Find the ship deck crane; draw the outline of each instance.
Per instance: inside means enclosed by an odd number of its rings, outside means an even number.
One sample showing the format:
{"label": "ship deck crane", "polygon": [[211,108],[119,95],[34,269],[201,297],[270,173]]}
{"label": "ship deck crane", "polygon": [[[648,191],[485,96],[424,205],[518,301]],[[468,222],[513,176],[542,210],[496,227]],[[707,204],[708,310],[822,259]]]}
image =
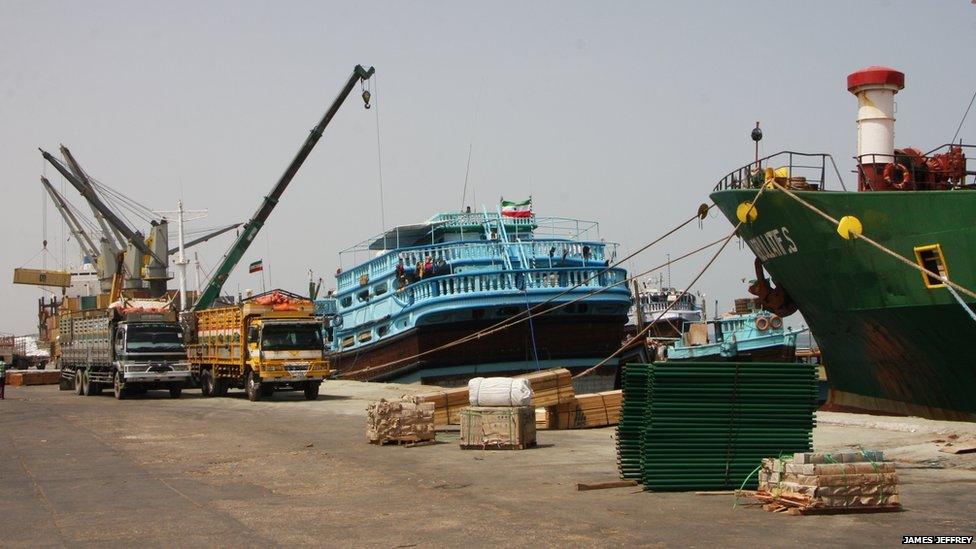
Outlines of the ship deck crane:
{"label": "ship deck crane", "polygon": [[99,254],[98,248],[94,242],[81,225],[76,217],[69,209],[66,201],[53,187],[47,178],[42,176],[40,180],[55,206],[65,221],[71,233],[81,248],[83,254],[94,260]]}
{"label": "ship deck crane", "polygon": [[[108,243],[110,248],[114,254],[125,249],[126,243],[119,230],[115,227],[107,224],[103,214],[93,205],[89,204],[97,223],[102,230],[103,236]],[[61,143],[60,151],[68,167],[77,177],[82,183],[94,192],[93,186],[87,175],[68,149]]]}
{"label": "ship deck crane", "polygon": [[[357,83],[367,81],[375,72],[373,67],[366,69],[358,64],[328,110],[320,121],[311,132],[294,158],[269,194],[265,196],[256,212],[244,225],[244,229],[223,257],[192,308],[196,312],[211,307],[218,297],[223,286],[230,274],[255,238],[279,201],[283,193],[302,165],[343,103]],[[367,108],[369,108],[369,92],[364,90],[363,97]]]}
{"label": "ship deck crane", "polygon": [[44,158],[59,172],[63,175],[68,182],[78,190],[86,200],[104,219],[108,223],[123,236],[126,241],[130,242],[143,253],[152,256],[152,252],[146,243],[142,234],[128,227],[101,199],[89,184],[84,181],[52,155],[40,148]]}

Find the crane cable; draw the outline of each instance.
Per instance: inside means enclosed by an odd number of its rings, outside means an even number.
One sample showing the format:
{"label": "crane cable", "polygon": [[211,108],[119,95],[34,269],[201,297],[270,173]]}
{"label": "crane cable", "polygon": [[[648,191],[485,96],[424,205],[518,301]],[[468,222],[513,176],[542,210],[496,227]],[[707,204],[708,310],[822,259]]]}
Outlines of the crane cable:
{"label": "crane cable", "polygon": [[514,321],[524,317],[529,319],[532,315],[532,311],[536,310],[586,284],[602,275],[673,234],[693,221],[702,218],[714,205],[707,207],[703,212],[700,207],[695,215],[684,221],[661,236],[621,259],[612,265],[607,266],[596,274],[522,312],[500,321],[488,327],[438,347],[407,357],[354,372],[350,372],[349,375],[371,371],[415,359],[425,355],[445,349],[470,340],[479,338],[488,333],[492,333],[501,326],[514,325]]}
{"label": "crane cable", "polygon": [[[675,300],[670,303],[657,317],[653,322],[649,323],[646,327],[623,343],[616,351],[595,365],[574,376],[573,379],[582,377],[596,370],[624,351],[634,342],[645,335],[650,329],[655,324],[677,303],[685,296],[712,265],[738,231],[743,222],[739,221],[727,236],[723,237],[721,246]],[[743,217],[748,220],[748,215],[755,211],[755,204],[764,193],[768,186],[764,184],[751,202]]]}
{"label": "crane cable", "polygon": [[[380,131],[379,109],[373,97],[376,128],[378,174],[381,222],[382,230],[386,232],[385,216],[384,193],[381,146]],[[370,80],[368,85],[373,89],[373,96],[378,92],[378,77],[374,74]]]}

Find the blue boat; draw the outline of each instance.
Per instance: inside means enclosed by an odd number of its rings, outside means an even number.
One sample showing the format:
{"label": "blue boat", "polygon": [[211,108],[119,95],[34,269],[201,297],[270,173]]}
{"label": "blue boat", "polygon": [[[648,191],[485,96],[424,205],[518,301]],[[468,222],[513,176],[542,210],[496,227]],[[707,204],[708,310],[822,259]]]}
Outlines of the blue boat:
{"label": "blue boat", "polygon": [[666,349],[667,360],[676,361],[686,360],[707,361],[754,361],[791,362],[795,361],[796,337],[802,330],[796,331],[785,327],[782,318],[768,311],[760,309],[738,314],[733,313],[703,322],[688,322],[683,325],[682,337]]}
{"label": "blue boat", "polygon": [[[508,375],[559,366],[578,371],[588,368],[612,354],[620,346],[631,300],[624,269],[609,268],[618,246],[600,239],[598,223],[574,219],[537,217],[530,212],[519,212],[517,218],[497,212],[473,212],[469,211],[437,214],[422,223],[396,227],[340,252],[340,267],[335,294],[317,302],[330,338],[333,364],[340,378],[457,385],[476,375]],[[460,339],[514,317],[539,304],[528,321],[447,347]]]}

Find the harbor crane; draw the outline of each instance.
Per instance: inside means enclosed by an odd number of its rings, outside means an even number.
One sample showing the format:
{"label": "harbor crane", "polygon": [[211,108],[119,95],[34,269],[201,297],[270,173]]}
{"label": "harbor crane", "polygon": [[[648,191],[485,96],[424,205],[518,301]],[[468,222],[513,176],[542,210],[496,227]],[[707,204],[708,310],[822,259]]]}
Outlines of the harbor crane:
{"label": "harbor crane", "polygon": [[[218,297],[225,282],[261,229],[278,203],[282,195],[322,135],[324,131],[357,83],[366,81],[376,72],[373,67],[367,69],[360,65],[356,65],[351,75],[321,120],[312,130],[293,160],[268,195],[264,197],[258,209],[246,223],[240,234],[223,257],[193,306],[192,311],[200,311],[210,308]],[[363,96],[366,108],[369,108],[370,93],[365,89]]]}

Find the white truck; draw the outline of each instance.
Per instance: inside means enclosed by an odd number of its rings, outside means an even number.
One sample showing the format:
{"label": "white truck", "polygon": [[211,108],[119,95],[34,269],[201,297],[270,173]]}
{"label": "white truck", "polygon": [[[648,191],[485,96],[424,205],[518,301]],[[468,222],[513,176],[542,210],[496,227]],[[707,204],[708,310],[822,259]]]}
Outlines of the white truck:
{"label": "white truck", "polygon": [[61,372],[60,386],[62,390],[74,390],[79,395],[98,395],[104,388],[111,387],[117,400],[132,395],[143,394],[152,389],[168,389],[171,398],[178,398],[191,379],[182,329],[177,321],[176,312],[167,307],[128,303],[122,303],[108,308],[76,311],[62,310],[59,317],[55,360]]}

